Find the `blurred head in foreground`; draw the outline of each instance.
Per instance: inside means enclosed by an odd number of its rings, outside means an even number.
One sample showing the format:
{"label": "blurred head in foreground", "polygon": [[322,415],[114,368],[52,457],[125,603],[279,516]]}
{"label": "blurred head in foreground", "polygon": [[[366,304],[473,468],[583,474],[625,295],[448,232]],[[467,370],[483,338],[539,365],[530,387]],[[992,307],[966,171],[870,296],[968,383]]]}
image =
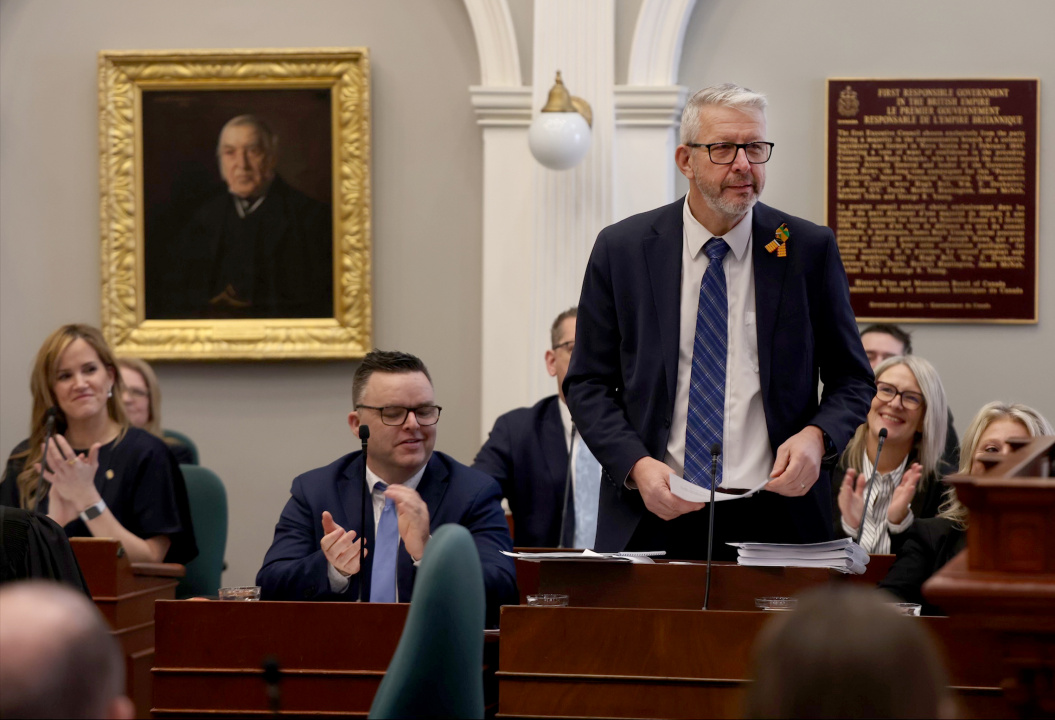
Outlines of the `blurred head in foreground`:
{"label": "blurred head in foreground", "polygon": [[948,679],[944,664],[929,634],[917,618],[900,615],[890,604],[895,598],[868,588],[832,586],[804,594],[793,612],[776,614],[759,635],[753,651],[753,679],[745,702],[747,718],[875,718],[954,717],[954,707],[948,691]]}
{"label": "blurred head in foreground", "polygon": [[24,718],[132,718],[135,708],[124,694],[125,666],[118,646],[93,603],[82,594],[54,581],[26,581],[0,586],[0,716],[5,719]]}

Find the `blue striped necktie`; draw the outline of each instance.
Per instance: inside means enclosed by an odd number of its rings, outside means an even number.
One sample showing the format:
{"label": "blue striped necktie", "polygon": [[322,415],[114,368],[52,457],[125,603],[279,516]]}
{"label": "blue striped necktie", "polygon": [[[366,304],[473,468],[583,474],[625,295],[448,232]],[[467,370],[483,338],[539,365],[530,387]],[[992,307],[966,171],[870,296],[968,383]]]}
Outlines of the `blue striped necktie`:
{"label": "blue striped necktie", "polygon": [[[374,555],[372,563],[370,597],[370,602],[396,603],[396,580],[397,558],[399,545],[398,520],[393,501],[386,497],[384,506],[378,522],[373,549]],[[374,486],[374,491],[383,491],[386,487],[384,483],[378,481]],[[368,500],[373,504],[372,494]]]}
{"label": "blue striped necktie", "polygon": [[601,466],[580,436],[574,467],[575,471],[574,486],[575,517],[574,548],[593,549],[595,543],[598,514]]}
{"label": "blue striped necktie", "polygon": [[[722,260],[730,248],[722,238],[711,238],[702,249],[709,259],[701,284],[690,378],[685,451],[685,479],[704,488],[711,488],[709,465],[712,445],[722,442],[723,435],[728,335],[728,304],[726,282]],[[720,486],[722,479],[722,463],[719,457],[714,487]]]}

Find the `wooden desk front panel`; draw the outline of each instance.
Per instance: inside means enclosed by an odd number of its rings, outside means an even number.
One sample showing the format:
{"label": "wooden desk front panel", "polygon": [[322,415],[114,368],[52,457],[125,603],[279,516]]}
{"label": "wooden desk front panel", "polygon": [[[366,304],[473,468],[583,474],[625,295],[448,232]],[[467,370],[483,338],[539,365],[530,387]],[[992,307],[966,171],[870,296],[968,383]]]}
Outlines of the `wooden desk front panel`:
{"label": "wooden desk front panel", "polygon": [[280,684],[283,712],[366,714],[398,644],[409,606],[403,604],[187,601],[157,602],[153,713],[157,716],[194,715],[206,712],[223,715],[256,714],[269,710],[262,665],[268,656],[276,657],[283,675]]}
{"label": "wooden desk front panel", "polygon": [[[741,717],[743,694],[750,672],[750,652],[758,632],[771,615],[763,612],[696,611],[621,609],[505,607],[502,612],[499,682],[499,714],[503,716],[566,717]],[[954,689],[968,717],[1010,716],[1000,691],[999,649],[992,634],[980,633],[967,638],[944,618],[905,619],[909,622],[924,622],[946,648]]]}

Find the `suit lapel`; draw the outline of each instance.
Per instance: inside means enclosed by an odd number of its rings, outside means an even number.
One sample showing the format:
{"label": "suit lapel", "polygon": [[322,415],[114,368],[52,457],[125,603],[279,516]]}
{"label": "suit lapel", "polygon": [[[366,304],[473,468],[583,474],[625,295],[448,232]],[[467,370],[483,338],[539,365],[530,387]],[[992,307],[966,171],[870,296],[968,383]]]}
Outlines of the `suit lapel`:
{"label": "suit lapel", "polygon": [[[777,210],[758,202],[754,209],[752,229],[752,254],[755,289],[756,317],[759,358],[760,382],[764,403],[768,406],[768,392],[772,376],[772,361],[773,341],[780,309],[780,302],[783,295],[783,287],[790,258],[781,258],[777,254],[766,251],[765,246],[774,237],[776,230],[783,221]],[[792,243],[788,249],[789,254],[796,252]]]}
{"label": "suit lapel", "polygon": [[[430,532],[441,523],[437,522],[440,507],[449,485],[449,475],[445,465],[434,452],[417,487],[418,493],[424,501],[428,509],[430,521]],[[398,596],[399,602],[410,602],[415,574],[413,562],[401,539],[399,551],[397,555],[397,576]]]}
{"label": "suit lapel", "polygon": [[651,285],[667,387],[668,407],[672,408],[676,391],[678,352],[680,337],[680,290],[682,266],[683,226],[682,218],[684,198],[667,206],[666,211],[659,216],[653,226],[654,236],[646,239],[643,245],[643,254]]}
{"label": "suit lapel", "polygon": [[[358,536],[363,536],[363,516],[364,502],[366,505],[365,528],[366,546],[368,550],[373,547],[374,539],[373,509],[367,498],[364,476],[364,460],[361,454],[346,467],[337,488],[341,507],[346,514],[343,518],[335,517],[335,521],[347,530],[354,530]],[[369,598],[370,577],[372,566],[372,554],[368,552],[358,575],[353,578],[353,586],[360,578],[363,583],[363,598]],[[348,592],[358,594],[357,587],[350,587]]]}
{"label": "suit lapel", "polygon": [[567,439],[564,434],[564,426],[561,418],[559,405],[560,401],[559,396],[554,398],[540,418],[535,430],[540,442],[546,468],[551,479],[555,480],[562,491],[567,469],[568,446]]}

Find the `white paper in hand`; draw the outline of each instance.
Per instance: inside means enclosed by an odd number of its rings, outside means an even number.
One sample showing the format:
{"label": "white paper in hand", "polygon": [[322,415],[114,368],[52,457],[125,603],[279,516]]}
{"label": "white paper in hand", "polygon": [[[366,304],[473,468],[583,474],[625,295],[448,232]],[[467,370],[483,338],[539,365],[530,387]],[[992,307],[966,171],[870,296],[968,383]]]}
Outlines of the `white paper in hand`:
{"label": "white paper in hand", "polygon": [[[669,474],[670,491],[677,497],[692,502],[709,502],[711,493],[709,489],[696,485],[673,473]],[[728,494],[717,491],[714,496],[715,502],[734,500],[749,497],[764,488],[770,480],[766,479],[755,487],[741,494]]]}

